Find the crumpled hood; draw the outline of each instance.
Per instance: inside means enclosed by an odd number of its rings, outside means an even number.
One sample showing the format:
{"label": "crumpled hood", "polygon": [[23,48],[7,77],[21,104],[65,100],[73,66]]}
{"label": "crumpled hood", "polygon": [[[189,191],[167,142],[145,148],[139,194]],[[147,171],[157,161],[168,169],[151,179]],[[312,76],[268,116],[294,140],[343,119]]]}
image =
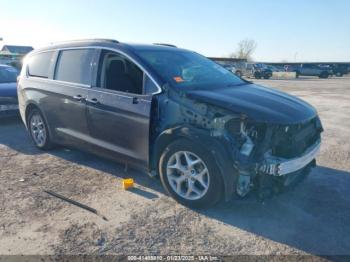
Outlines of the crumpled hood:
{"label": "crumpled hood", "polygon": [[15,82],[11,83],[0,83],[0,97],[17,97],[17,83]]}
{"label": "crumpled hood", "polygon": [[259,122],[264,122],[280,124],[293,124],[302,122],[310,119],[316,116],[317,112],[311,105],[298,98],[276,90],[253,84],[248,84],[246,85],[236,86],[213,89],[192,90],[184,91],[189,98],[226,109],[235,113],[242,113]]}

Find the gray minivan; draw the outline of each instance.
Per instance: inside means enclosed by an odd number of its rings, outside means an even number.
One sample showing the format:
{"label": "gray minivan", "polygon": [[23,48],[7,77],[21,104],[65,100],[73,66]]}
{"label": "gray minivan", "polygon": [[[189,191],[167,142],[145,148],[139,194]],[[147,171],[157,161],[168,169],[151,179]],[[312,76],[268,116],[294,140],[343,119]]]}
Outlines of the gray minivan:
{"label": "gray minivan", "polygon": [[194,52],[167,45],[141,45],[121,43],[115,40],[93,39],[67,42],[53,45],[33,51],[26,58],[18,81],[18,97],[21,116],[35,145],[41,149],[49,149],[58,144],[90,151],[117,161],[140,167],[152,175],[159,175],[166,190],[179,202],[192,207],[202,207],[214,204],[222,197],[229,201],[234,193],[244,197],[255,187],[261,198],[270,193],[276,186],[287,187],[297,178],[305,176],[315,164],[315,158],[320,148],[322,125],[315,109],[304,101],[276,90],[260,86],[239,78],[214,62]]}

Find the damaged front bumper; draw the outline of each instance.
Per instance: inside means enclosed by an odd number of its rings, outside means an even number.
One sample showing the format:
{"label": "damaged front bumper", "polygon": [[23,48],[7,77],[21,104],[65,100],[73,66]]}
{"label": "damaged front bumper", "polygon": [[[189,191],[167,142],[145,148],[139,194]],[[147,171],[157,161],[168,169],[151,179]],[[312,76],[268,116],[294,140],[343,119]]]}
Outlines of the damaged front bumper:
{"label": "damaged front bumper", "polygon": [[319,139],[314,145],[310,146],[302,156],[291,159],[285,159],[277,157],[271,156],[271,155],[266,157],[264,163],[259,167],[259,171],[266,174],[274,176],[282,176],[291,173],[295,172],[302,169],[315,159],[318,154],[320,150],[321,142]]}
{"label": "damaged front bumper", "polygon": [[[251,172],[247,172],[243,170],[240,170],[237,184],[236,191],[239,196],[244,197],[253,188],[256,181],[259,186],[258,187],[259,195],[266,195],[264,191],[268,188],[270,192],[267,195],[269,195],[272,188],[276,185],[273,181],[277,182],[286,186],[290,184],[299,176],[311,167],[315,165],[315,159],[320,150],[321,140],[319,140],[308,148],[302,156],[289,159],[273,156],[269,153],[265,154],[265,157],[262,163],[257,165],[253,177]],[[254,176],[257,179],[253,179]]]}

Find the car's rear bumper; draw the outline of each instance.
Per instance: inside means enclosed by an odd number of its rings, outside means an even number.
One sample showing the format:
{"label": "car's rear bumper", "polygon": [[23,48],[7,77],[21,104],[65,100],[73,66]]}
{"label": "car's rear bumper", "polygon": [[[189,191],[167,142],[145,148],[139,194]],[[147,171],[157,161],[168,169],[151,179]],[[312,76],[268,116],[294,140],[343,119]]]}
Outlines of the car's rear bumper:
{"label": "car's rear bumper", "polygon": [[285,159],[272,156],[268,156],[263,163],[259,168],[260,171],[266,174],[276,176],[282,176],[288,174],[293,173],[302,169],[314,160],[319,153],[321,144],[321,140],[318,140],[316,143],[309,147],[306,151],[302,156],[291,159]]}

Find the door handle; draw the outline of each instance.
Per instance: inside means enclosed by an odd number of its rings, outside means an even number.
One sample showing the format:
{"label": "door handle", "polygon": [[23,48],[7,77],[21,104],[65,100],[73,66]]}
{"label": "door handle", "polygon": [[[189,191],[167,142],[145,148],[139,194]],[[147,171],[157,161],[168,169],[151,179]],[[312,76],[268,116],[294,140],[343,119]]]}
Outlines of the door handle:
{"label": "door handle", "polygon": [[80,95],[77,95],[73,96],[73,100],[74,99],[78,101],[82,101],[84,98]]}
{"label": "door handle", "polygon": [[132,100],[133,105],[134,104],[138,104],[138,102],[139,102],[137,97],[133,97]]}
{"label": "door handle", "polygon": [[88,99],[87,97],[86,101],[93,104],[98,104],[99,102],[96,98]]}

